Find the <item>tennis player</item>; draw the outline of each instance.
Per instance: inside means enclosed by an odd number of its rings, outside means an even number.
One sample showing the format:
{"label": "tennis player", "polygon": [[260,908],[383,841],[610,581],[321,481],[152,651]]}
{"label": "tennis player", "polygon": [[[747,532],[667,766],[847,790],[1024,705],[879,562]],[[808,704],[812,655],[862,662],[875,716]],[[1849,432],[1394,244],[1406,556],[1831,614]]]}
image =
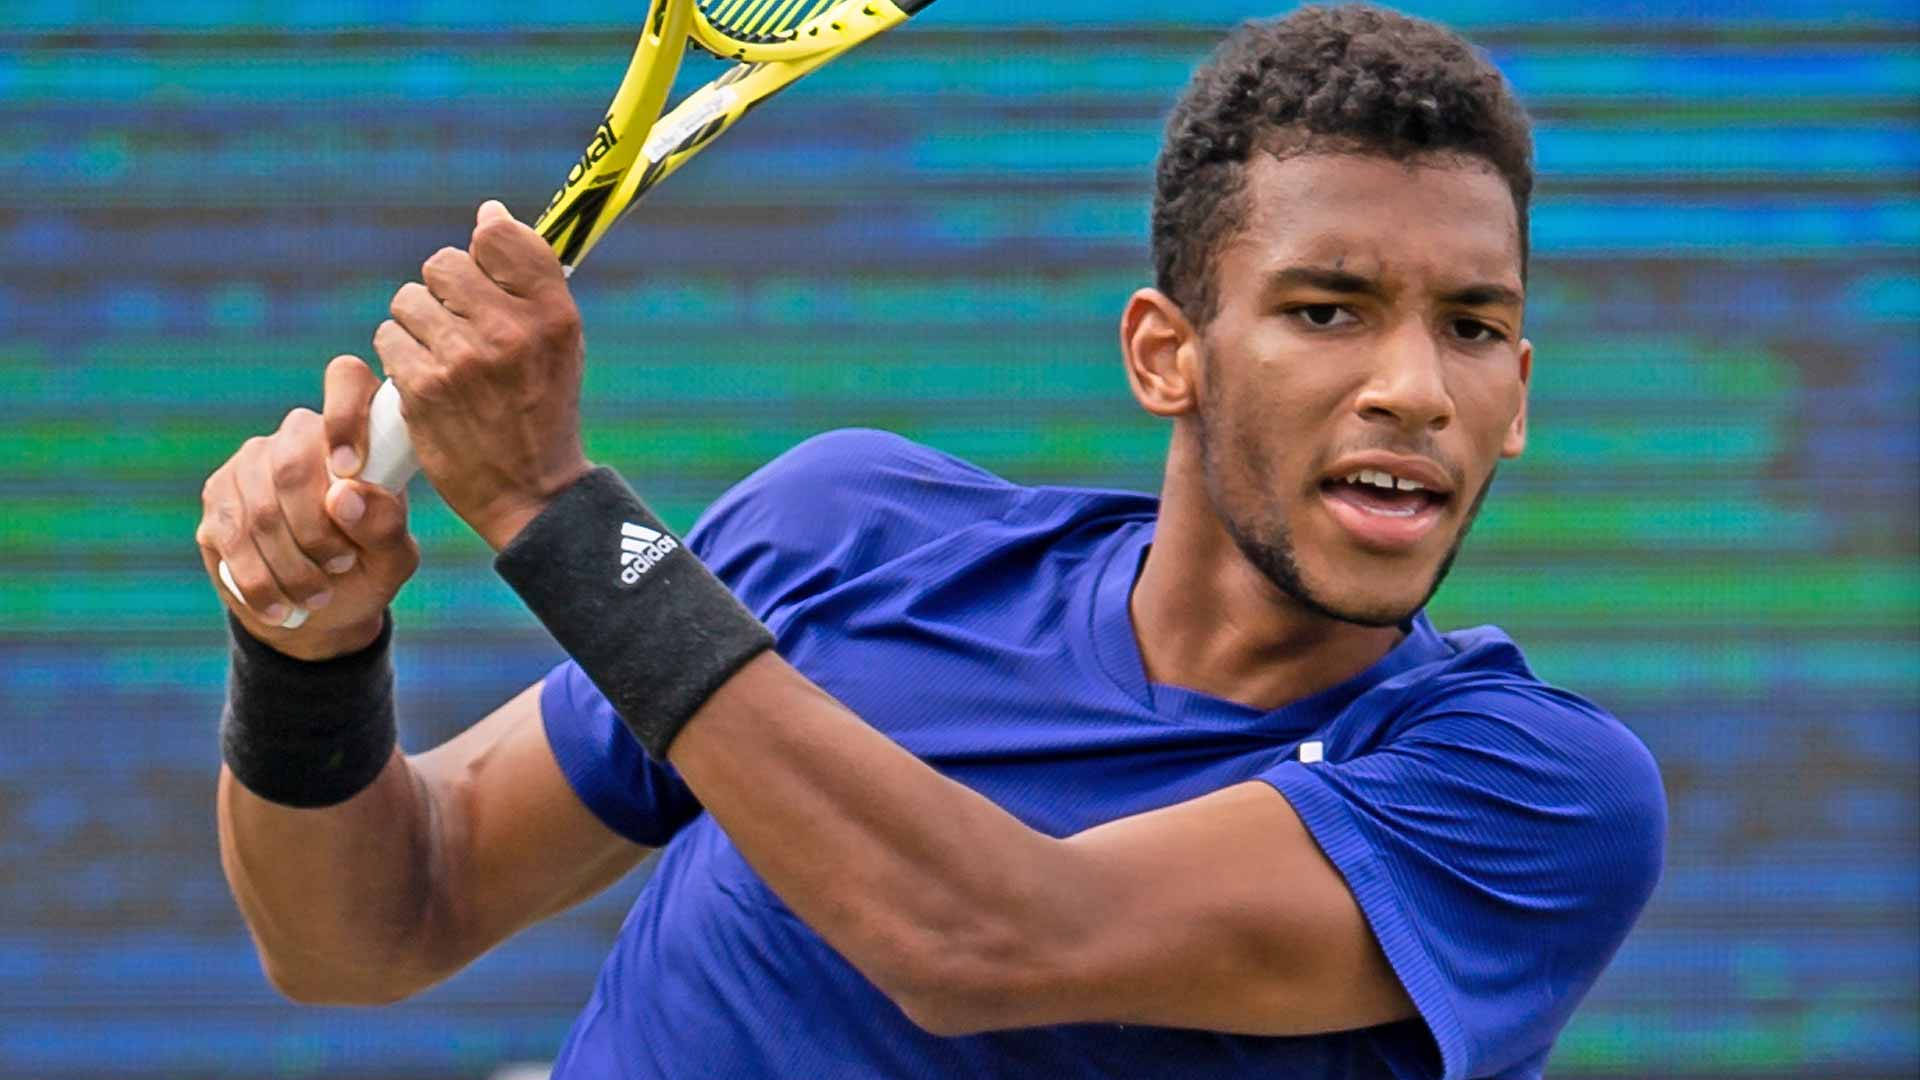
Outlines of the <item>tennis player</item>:
{"label": "tennis player", "polygon": [[[274,436],[250,442],[209,479],[200,541],[209,573],[226,557],[253,609],[230,608],[235,639],[218,803],[224,866],[272,983],[300,1002],[393,1002],[444,979],[518,930],[582,900],[665,848],[556,1061],[559,1078],[750,1077],[1532,1077],[1646,903],[1662,866],[1665,805],[1656,765],[1636,737],[1598,706],[1535,678],[1515,643],[1495,627],[1440,633],[1424,616],[1503,460],[1523,452],[1532,347],[1523,336],[1531,150],[1528,123],[1499,73],[1450,31],[1373,8],[1337,7],[1239,27],[1198,73],[1173,112],[1158,165],[1152,240],[1157,285],[1132,294],[1119,320],[1122,365],[1135,399],[1172,428],[1161,494],[1023,486],[883,431],[841,430],[810,439],[739,483],[678,540],[615,473],[584,458],[576,418],[583,349],[578,316],[548,245],[494,202],[482,207],[468,250],[443,249],[398,294],[374,344],[401,393],[425,473],[572,658],[448,744],[414,756],[395,750],[387,604],[418,563],[400,500],[348,479],[362,456],[373,375],[352,357],[328,367],[324,413],[294,412]],[[304,629],[281,631],[271,607],[298,603],[316,612]]]}

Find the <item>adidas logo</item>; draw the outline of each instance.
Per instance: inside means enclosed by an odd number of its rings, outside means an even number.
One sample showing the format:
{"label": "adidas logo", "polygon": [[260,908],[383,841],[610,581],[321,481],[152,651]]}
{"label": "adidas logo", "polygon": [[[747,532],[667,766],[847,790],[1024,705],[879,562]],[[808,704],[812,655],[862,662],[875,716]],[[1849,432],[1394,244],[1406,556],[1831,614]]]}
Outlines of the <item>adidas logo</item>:
{"label": "adidas logo", "polygon": [[629,522],[621,527],[620,580],[625,585],[633,585],[650,569],[679,547],[679,543],[673,536]]}

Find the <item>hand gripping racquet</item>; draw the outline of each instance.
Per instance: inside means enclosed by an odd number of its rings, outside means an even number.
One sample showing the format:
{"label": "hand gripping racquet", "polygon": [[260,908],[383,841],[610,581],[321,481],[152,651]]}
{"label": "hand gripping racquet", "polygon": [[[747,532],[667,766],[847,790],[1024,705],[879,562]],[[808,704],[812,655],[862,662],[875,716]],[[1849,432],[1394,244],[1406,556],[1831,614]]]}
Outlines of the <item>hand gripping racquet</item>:
{"label": "hand gripping racquet", "polygon": [[[761,102],[844,52],[896,26],[933,2],[926,0],[651,0],[642,34],[618,91],[587,145],[534,225],[554,248],[567,275],[615,224],[649,191]],[[368,456],[359,478],[395,491],[403,487],[419,468],[401,413],[398,388],[388,379],[371,403]],[[689,42],[732,66],[661,115]],[[305,622],[308,612],[296,607],[281,626],[292,630]],[[239,592],[224,561],[219,566],[222,582],[238,598]]]}

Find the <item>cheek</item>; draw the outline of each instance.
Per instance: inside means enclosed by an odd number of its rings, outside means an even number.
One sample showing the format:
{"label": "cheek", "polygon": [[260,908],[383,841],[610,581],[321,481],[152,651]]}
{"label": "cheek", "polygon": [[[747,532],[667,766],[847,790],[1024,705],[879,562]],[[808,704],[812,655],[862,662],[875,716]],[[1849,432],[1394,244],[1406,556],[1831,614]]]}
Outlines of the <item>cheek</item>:
{"label": "cheek", "polygon": [[1495,383],[1484,380],[1473,380],[1456,389],[1454,393],[1457,411],[1465,431],[1470,434],[1476,448],[1490,454],[1497,454],[1505,443],[1523,399],[1523,389],[1517,380],[1505,380]]}

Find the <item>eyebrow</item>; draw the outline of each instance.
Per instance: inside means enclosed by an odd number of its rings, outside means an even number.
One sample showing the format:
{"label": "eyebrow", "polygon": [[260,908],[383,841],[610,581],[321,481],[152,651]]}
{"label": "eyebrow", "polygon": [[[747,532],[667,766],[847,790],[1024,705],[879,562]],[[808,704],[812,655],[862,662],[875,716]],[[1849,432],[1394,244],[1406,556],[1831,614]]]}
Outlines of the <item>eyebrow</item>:
{"label": "eyebrow", "polygon": [[[1386,291],[1377,280],[1334,268],[1306,266],[1289,266],[1267,274],[1266,283],[1267,290],[1304,286],[1334,293],[1383,297]],[[1447,291],[1439,297],[1442,302],[1470,306],[1509,305],[1518,307],[1523,304],[1523,295],[1512,287],[1486,281]]]}

